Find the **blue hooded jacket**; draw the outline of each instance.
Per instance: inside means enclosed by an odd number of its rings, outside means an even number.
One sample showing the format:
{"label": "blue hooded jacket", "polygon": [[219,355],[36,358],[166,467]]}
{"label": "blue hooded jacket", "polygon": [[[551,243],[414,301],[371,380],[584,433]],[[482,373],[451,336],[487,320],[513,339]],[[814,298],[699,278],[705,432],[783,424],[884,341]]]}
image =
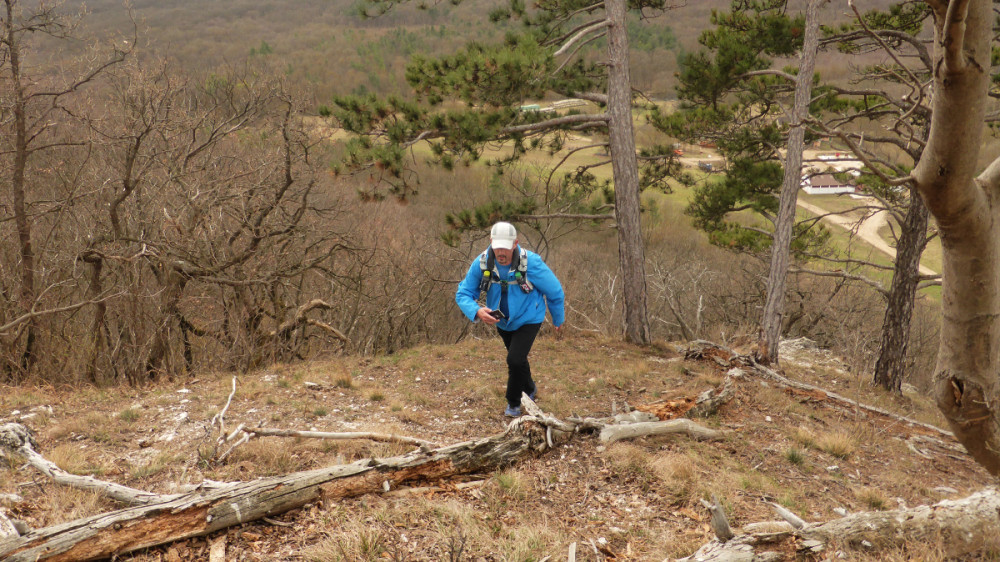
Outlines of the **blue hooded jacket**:
{"label": "blue hooded jacket", "polygon": [[[501,280],[510,281],[507,294],[508,318],[500,320],[495,326],[506,331],[513,331],[526,324],[541,324],[544,320],[547,306],[554,326],[558,327],[562,325],[565,319],[564,306],[564,293],[560,282],[538,254],[526,250],[527,264],[526,276],[535,290],[529,293],[524,293],[513,279],[515,271],[510,266],[494,265]],[[480,295],[479,286],[482,275],[479,255],[471,265],[465,278],[459,283],[455,298],[456,302],[463,313],[469,320],[476,321],[476,314],[481,306],[477,301]],[[493,310],[498,309],[501,297],[501,284],[493,282],[487,292],[485,306]]]}

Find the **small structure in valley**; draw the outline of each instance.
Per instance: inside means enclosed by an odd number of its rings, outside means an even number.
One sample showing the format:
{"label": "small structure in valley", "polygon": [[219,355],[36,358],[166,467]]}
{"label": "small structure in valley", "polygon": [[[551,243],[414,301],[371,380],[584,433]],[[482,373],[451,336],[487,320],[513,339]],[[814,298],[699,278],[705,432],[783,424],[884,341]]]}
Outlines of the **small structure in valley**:
{"label": "small structure in valley", "polygon": [[856,193],[856,186],[849,181],[843,181],[838,179],[832,174],[817,174],[804,176],[801,185],[803,190],[809,194],[833,194]]}

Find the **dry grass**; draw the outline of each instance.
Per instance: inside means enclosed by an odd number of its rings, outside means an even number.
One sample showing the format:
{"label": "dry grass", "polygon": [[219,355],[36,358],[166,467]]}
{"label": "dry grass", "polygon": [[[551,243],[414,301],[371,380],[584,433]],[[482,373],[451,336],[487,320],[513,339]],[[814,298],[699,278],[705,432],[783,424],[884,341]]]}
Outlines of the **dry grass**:
{"label": "dry grass", "polygon": [[45,524],[52,525],[77,519],[102,511],[109,509],[110,505],[102,496],[96,493],[63,487],[53,487],[46,496],[46,508],[52,516]]}
{"label": "dry grass", "polygon": [[890,508],[889,502],[889,498],[883,490],[869,487],[854,490],[855,497],[861,505],[862,509],[873,511],[883,511]]}
{"label": "dry grass", "polygon": [[72,443],[62,443],[50,450],[45,452],[45,457],[64,470],[70,473],[79,475],[90,474],[95,466],[85,450],[82,450],[78,444]]}
{"label": "dry grass", "polygon": [[[311,560],[447,560],[460,550],[464,559],[479,557],[516,561],[565,556],[570,543],[605,537],[611,551],[643,561],[688,555],[709,538],[699,500],[718,494],[734,526],[774,518],[766,502],[775,500],[812,521],[833,517],[833,508],[892,509],[898,496],[912,506],[942,499],[933,488],[967,483],[959,493],[983,486],[983,475],[968,462],[943,456],[931,465],[911,453],[897,436],[905,427],[873,418],[861,420],[751,380],[738,383],[738,398],[710,421],[735,432],[731,439],[713,444],[666,437],[639,439],[600,448],[591,436],[579,435],[560,448],[491,474],[476,488],[413,494],[393,493],[318,504],[284,516],[295,525],[286,539],[276,537],[252,545],[237,539],[229,545],[239,554],[267,545],[271,559],[280,559],[289,551]],[[494,434],[508,421],[499,414],[503,403],[502,342],[489,336],[449,346],[427,346],[391,356],[311,362],[308,369],[279,367],[241,376],[227,418],[227,429],[241,423],[326,431],[374,431],[422,437],[446,444]],[[408,453],[413,447],[360,441],[266,438],[245,443],[220,467],[198,462],[197,446],[204,443],[210,411],[220,411],[231,389],[231,375],[220,373],[194,384],[167,384],[129,396],[107,396],[100,408],[63,398],[40,435],[44,453],[69,469],[145,489],[169,490],[171,481],[243,480],[374,457],[381,458]],[[544,335],[537,340],[531,358],[543,409],[557,416],[610,414],[613,404],[642,404],[663,397],[696,396],[724,371],[714,363],[678,360],[669,346],[643,350],[605,338],[575,334],[559,340]],[[0,466],[0,490],[15,489],[23,479],[16,463]],[[812,381],[837,375],[785,366],[787,376]],[[858,384],[852,391],[862,402],[879,398],[878,392]],[[917,404],[884,400],[883,407],[911,412]],[[56,504],[39,495],[27,499],[46,513]],[[74,509],[106,510],[106,505],[76,499]],[[344,373],[351,373],[351,389],[329,384]],[[160,432],[177,430],[175,441],[159,441]],[[325,384],[324,390],[306,390],[305,380]],[[249,533],[260,534],[268,525],[247,524]],[[135,560],[150,562],[163,552],[156,550]],[[181,411],[192,412],[187,421],[175,421]]]}
{"label": "dry grass", "polygon": [[121,411],[117,416],[120,421],[127,424],[131,424],[137,422],[141,417],[141,411],[137,409],[131,407]]}
{"label": "dry grass", "polygon": [[662,483],[662,492],[676,504],[683,505],[692,504],[702,496],[701,486],[702,482],[701,473],[697,461],[688,454],[678,453],[657,456],[649,465],[652,472]]}
{"label": "dry grass", "polygon": [[793,441],[807,448],[817,448],[817,437],[812,431],[807,428],[800,426],[793,429],[790,436]]}
{"label": "dry grass", "polygon": [[802,451],[794,447],[793,447],[786,450],[785,455],[785,459],[790,463],[797,466],[801,466],[805,461],[805,457]]}
{"label": "dry grass", "polygon": [[354,389],[355,387],[351,374],[341,374],[336,377],[333,382],[334,386],[344,389]]}
{"label": "dry grass", "polygon": [[[417,497],[396,503],[376,500],[362,520],[345,519],[335,515],[329,522],[337,521],[335,530],[327,532],[317,544],[303,551],[304,559],[318,561],[393,560],[466,560],[471,553],[489,551],[494,560],[515,562],[540,559],[539,553],[549,551],[552,545],[567,542],[566,536],[536,524],[530,515],[511,517],[510,490],[495,477],[484,488],[485,502],[496,501],[496,505],[490,505],[483,511],[452,500],[430,500]],[[415,538],[428,545],[417,551]],[[522,477],[505,472],[517,481]],[[489,500],[489,494],[496,494],[496,500]]]}
{"label": "dry grass", "polygon": [[857,447],[856,437],[840,430],[834,432],[822,434],[816,438],[815,447],[839,459],[847,459],[854,453]]}
{"label": "dry grass", "polygon": [[379,530],[373,530],[365,526],[360,528],[351,528],[328,533],[326,538],[319,544],[308,549],[304,554],[306,559],[318,562],[346,562],[359,561],[374,562],[380,560],[384,555],[389,553],[390,540]]}
{"label": "dry grass", "polygon": [[186,459],[186,455],[174,452],[166,451],[162,451],[148,461],[138,466],[134,466],[130,473],[130,478],[138,480],[145,480],[156,476],[168,470],[172,467],[183,463]]}
{"label": "dry grass", "polygon": [[250,473],[262,476],[269,476],[290,473],[300,468],[299,457],[294,448],[288,446],[288,439],[266,437],[252,440],[235,450],[224,466],[216,470],[218,477],[227,480],[239,480],[244,479],[246,474]]}
{"label": "dry grass", "polygon": [[817,433],[808,428],[799,426],[793,429],[789,436],[792,441],[804,447],[825,452],[839,459],[847,459],[856,451],[858,442],[863,441],[857,433],[851,433],[841,430]]}

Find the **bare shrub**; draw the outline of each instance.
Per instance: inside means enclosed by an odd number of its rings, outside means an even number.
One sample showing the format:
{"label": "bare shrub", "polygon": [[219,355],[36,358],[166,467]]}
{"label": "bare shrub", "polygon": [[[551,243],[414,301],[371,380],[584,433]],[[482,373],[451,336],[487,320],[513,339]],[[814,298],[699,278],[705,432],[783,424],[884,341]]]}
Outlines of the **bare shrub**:
{"label": "bare shrub", "polygon": [[[36,191],[38,197],[64,203],[36,219],[36,231],[45,233],[44,297],[39,306],[66,311],[40,320],[33,345],[42,350],[75,349],[75,353],[43,353],[35,373],[52,382],[134,383],[202,368],[250,369],[269,362],[297,359],[337,349],[365,352],[391,352],[418,342],[454,339],[462,328],[450,299],[459,275],[451,272],[457,253],[439,243],[431,221],[441,224],[441,210],[415,218],[395,203],[359,206],[352,186],[321,171],[329,156],[322,145],[301,128],[300,98],[262,68],[230,68],[196,79],[149,60],[125,64],[108,72],[99,94],[81,101],[74,113],[86,117],[62,133],[78,140],[60,157],[72,163],[72,175]],[[12,251],[17,244],[7,239],[1,248]]]}

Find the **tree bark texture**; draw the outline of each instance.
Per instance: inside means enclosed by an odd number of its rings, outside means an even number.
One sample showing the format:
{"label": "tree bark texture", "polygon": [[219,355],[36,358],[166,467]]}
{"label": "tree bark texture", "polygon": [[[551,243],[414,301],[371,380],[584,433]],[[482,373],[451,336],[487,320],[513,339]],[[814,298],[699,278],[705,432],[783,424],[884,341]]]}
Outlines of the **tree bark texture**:
{"label": "tree bark texture", "polygon": [[928,224],[928,210],[917,193],[912,192],[898,243],[892,282],[881,332],[880,348],[874,371],[874,382],[885,389],[899,393],[905,374],[905,362],[910,336],[910,329],[915,297],[919,279],[920,259],[926,245],[926,232]]}
{"label": "tree bark texture", "polygon": [[808,108],[812,90],[812,83],[819,40],[819,28],[818,7],[821,0],[809,0],[806,10],[804,42],[795,87],[793,106],[790,113],[791,127],[788,137],[783,179],[779,200],[779,206],[771,248],[771,257],[765,306],[761,322],[762,340],[759,347],[762,361],[766,364],[777,363],[785,301],[785,296],[797,197],[801,184],[802,164],[805,128],[803,121],[808,115]]}
{"label": "tree bark texture", "polygon": [[619,255],[623,278],[625,325],[625,336],[627,341],[644,345],[650,343],[646,301],[647,294],[646,287],[643,241],[640,220],[640,199],[638,169],[633,128],[631,83],[629,74],[628,43],[626,27],[626,0],[606,0],[605,5],[609,24],[607,33],[609,61],[608,74],[608,122],[610,146],[615,187],[615,201],[618,232]]}
{"label": "tree bark texture", "polygon": [[940,545],[949,557],[975,552],[987,541],[994,537],[1000,518],[1000,496],[996,489],[987,489],[958,500],[946,500],[933,505],[900,510],[856,513],[824,523],[807,523],[799,530],[751,533],[739,534],[727,542],[711,541],[683,561],[752,562],[788,560],[788,541],[794,539],[794,545],[801,554],[814,554],[833,546],[840,548],[864,548],[868,551],[907,545],[929,548]]}
{"label": "tree bark texture", "polygon": [[643,436],[682,434],[698,440],[709,441],[722,440],[727,432],[709,429],[685,418],[673,419],[674,420],[609,425],[602,429],[599,438],[602,443],[611,443],[625,439],[630,439]]}
{"label": "tree bark texture", "polygon": [[[99,383],[98,368],[99,359],[104,349],[104,326],[107,309],[107,304],[103,300],[94,304],[94,316],[92,321],[91,346],[86,367],[86,380],[95,385]],[[102,286],[103,258],[96,252],[84,252],[80,257],[90,267],[90,285],[88,289],[88,296],[95,300],[99,299],[103,291]]]}
{"label": "tree bark texture", "polygon": [[[27,109],[28,99],[21,75],[19,35],[15,21],[17,7],[15,0],[5,0],[6,17],[3,41],[6,45],[10,68],[10,78],[13,97],[10,108],[14,124],[13,147],[13,167],[11,171],[10,184],[14,220],[19,242],[19,251],[20,285],[18,293],[21,306],[25,312],[33,310],[35,291],[35,267],[31,236],[31,226],[27,211],[26,174],[27,161],[29,153],[29,142],[27,130]],[[26,372],[34,361],[33,351],[35,338],[36,322],[32,319],[26,326],[24,332],[24,347],[20,353],[19,368]]]}
{"label": "tree bark texture", "polygon": [[204,535],[241,523],[285,512],[321,498],[339,498],[384,491],[386,481],[392,486],[411,481],[428,481],[450,476],[494,469],[512,464],[522,456],[546,447],[545,427],[528,421],[513,423],[506,433],[486,438],[386,459],[374,459],[246,482],[233,483],[209,490],[197,490],[169,500],[124,509],[29,532],[23,536],[0,541],[0,559],[8,562],[93,560],[192,537]]}
{"label": "tree bark texture", "polygon": [[[150,350],[145,362],[144,375],[150,380],[155,380],[161,372],[168,372],[170,368],[171,354],[171,331],[180,318],[179,309],[179,303],[187,281],[182,271],[167,262],[152,265],[153,269],[159,268],[157,274],[161,287],[161,307],[160,318],[157,325]],[[144,381],[137,380],[132,382],[138,384]]]}
{"label": "tree bark texture", "polygon": [[942,286],[942,335],[934,378],[936,401],[954,432],[973,457],[994,475],[1000,475],[1000,414],[997,401],[1000,390],[1000,218],[996,199],[1000,193],[1000,163],[994,162],[979,177],[975,177],[982,140],[988,90],[993,17],[989,0],[972,0],[966,3],[929,4],[935,8],[935,59],[933,83],[933,116],[927,145],[914,171],[916,184],[938,226],[943,251]]}

